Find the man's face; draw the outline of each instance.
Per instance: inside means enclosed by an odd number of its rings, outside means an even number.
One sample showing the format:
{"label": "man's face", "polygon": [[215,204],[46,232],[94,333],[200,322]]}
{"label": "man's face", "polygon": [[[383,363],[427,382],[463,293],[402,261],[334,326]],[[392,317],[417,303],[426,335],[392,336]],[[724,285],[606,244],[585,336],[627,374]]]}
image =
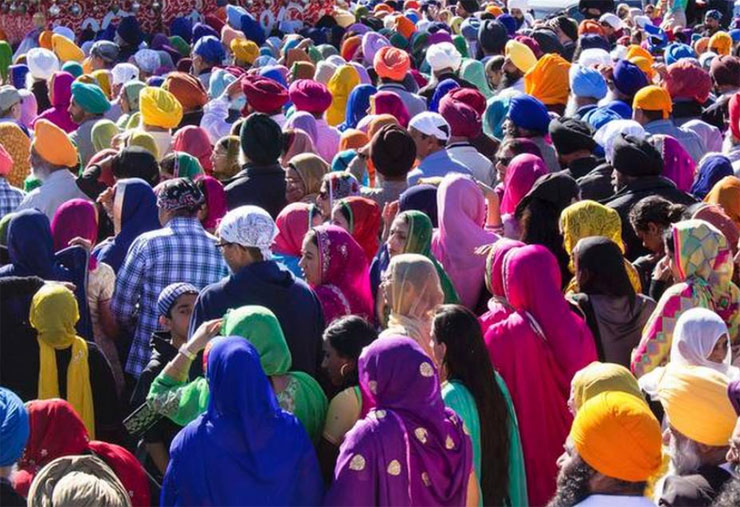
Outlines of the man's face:
{"label": "man's face", "polygon": [[569,437],[565,445],[565,452],[558,458],[557,463],[559,470],[557,481],[557,489],[556,494],[550,505],[575,505],[588,495],[589,491],[589,482],[594,472],[580,457],[574,447],[572,442]]}
{"label": "man's face", "polygon": [[409,133],[414,142],[416,147],[417,157],[419,160],[423,160],[427,153],[428,138],[423,134],[419,131],[414,128],[410,128]]}
{"label": "man's face", "polygon": [[68,111],[72,119],[75,123],[80,124],[84,121],[85,117],[85,111],[78,105],[74,99],[72,99],[68,108]]}
{"label": "man's face", "polygon": [[719,21],[711,17],[707,17],[706,19],[705,17],[705,24],[708,29],[717,29],[719,26]]}

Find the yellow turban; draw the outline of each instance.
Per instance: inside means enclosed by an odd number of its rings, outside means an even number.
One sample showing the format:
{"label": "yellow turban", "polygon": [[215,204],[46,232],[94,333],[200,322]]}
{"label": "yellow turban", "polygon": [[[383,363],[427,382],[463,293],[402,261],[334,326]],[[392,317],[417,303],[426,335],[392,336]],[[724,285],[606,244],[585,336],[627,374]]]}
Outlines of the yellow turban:
{"label": "yellow turban", "polygon": [[569,84],[569,73],[570,63],[557,54],[550,53],[543,56],[524,76],[525,93],[529,94],[538,99],[546,105],[563,104],[567,103],[570,91]]}
{"label": "yellow turban", "polygon": [[644,401],[643,395],[636,379],[628,369],[623,366],[612,363],[604,363],[595,361],[577,372],[574,376],[571,383],[571,393],[573,407],[577,412],[587,401],[603,392],[610,391],[616,391],[630,394]]}
{"label": "yellow turban", "polygon": [[731,51],[732,47],[732,38],[727,32],[721,31],[714,34],[709,40],[708,45],[708,49],[715,52],[719,55],[729,55]]}
{"label": "yellow turban", "polygon": [[576,416],[571,429],[570,436],[579,455],[587,464],[605,476],[631,482],[643,482],[656,474],[660,469],[662,458],[661,450],[662,440],[660,425],[645,402],[630,394],[614,391],[604,392],[585,402]]}
{"label": "yellow turban", "polygon": [[34,130],[34,139],[31,146],[42,159],[55,166],[74,167],[78,167],[78,153],[75,146],[64,131],[54,124],[45,119],[40,119],[35,123]]}
{"label": "yellow turban", "polygon": [[658,396],[672,427],[691,440],[710,446],[726,446],[736,423],[737,418],[727,394],[728,378],[716,370],[700,366],[680,366],[668,364],[658,384]]}
{"label": "yellow turban", "polygon": [[61,62],[74,61],[81,63],[85,58],[84,53],[76,44],[60,34],[52,34],[52,45],[53,51],[57,56]]}
{"label": "yellow turban", "polygon": [[168,129],[174,128],[180,124],[183,114],[183,107],[173,94],[161,88],[147,86],[140,91],[139,105],[143,124]]}
{"label": "yellow turban", "polygon": [[650,62],[650,66],[654,63],[654,59],[650,52],[644,48],[636,44],[632,44],[627,47],[627,51],[624,58],[630,61],[633,57],[642,57],[646,59]]}
{"label": "yellow turban", "polygon": [[112,98],[112,93],[110,81],[110,71],[108,70],[103,69],[92,72],[92,76],[103,91],[109,100]]}
{"label": "yellow turban", "polygon": [[633,56],[627,60],[634,64],[641,70],[645,73],[647,77],[649,82],[652,82],[654,74],[652,67],[651,58],[650,60],[642,56]]}
{"label": "yellow turban", "polygon": [[236,60],[248,63],[252,65],[259,55],[259,48],[255,42],[249,40],[237,38],[232,40],[229,46]]}
{"label": "yellow turban", "polygon": [[526,73],[537,64],[537,59],[534,53],[527,45],[515,40],[509,40],[505,46],[505,55],[521,72]]}
{"label": "yellow turban", "polygon": [[672,101],[670,95],[667,90],[655,85],[651,85],[641,88],[636,94],[633,100],[633,109],[641,109],[649,111],[662,111],[665,120],[672,111]]}

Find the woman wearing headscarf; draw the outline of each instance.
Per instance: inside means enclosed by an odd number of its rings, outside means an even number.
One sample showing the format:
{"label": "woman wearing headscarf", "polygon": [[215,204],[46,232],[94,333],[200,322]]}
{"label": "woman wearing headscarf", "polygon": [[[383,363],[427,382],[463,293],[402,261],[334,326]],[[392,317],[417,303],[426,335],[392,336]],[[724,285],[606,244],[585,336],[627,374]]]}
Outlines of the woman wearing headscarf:
{"label": "woman wearing headscarf", "polygon": [[650,135],[649,141],[661,155],[664,161],[663,176],[673,181],[678,189],[683,192],[688,192],[691,188],[694,178],[696,164],[691,156],[675,138],[671,136],[659,134]]}
{"label": "woman wearing headscarf", "polygon": [[205,230],[213,235],[221,219],[227,213],[227,202],[226,195],[223,184],[218,180],[211,176],[203,175],[196,179],[196,185],[201,191],[205,198],[205,203],[198,213],[198,217]]}
{"label": "woman wearing headscarf", "polygon": [[160,174],[161,180],[164,180],[183,177],[194,181],[198,177],[203,175],[204,171],[198,159],[189,153],[181,151],[175,151],[165,156],[160,163]]}
{"label": "woman wearing headscarf", "polygon": [[352,196],[339,200],[332,209],[331,222],[348,231],[363,249],[366,255],[368,264],[372,261],[378,251],[379,245],[378,239],[381,225],[381,211],[379,205],[370,199],[359,196]]}
{"label": "woman wearing headscarf", "polygon": [[45,214],[35,209],[29,209],[14,213],[8,225],[7,234],[7,244],[10,263],[0,268],[0,277],[19,276],[37,276],[45,280],[69,281],[71,276],[68,270],[58,264],[54,257],[54,244],[49,221]]}
{"label": "woman wearing headscarf", "polygon": [[484,65],[481,61],[473,59],[468,58],[464,59],[460,69],[460,77],[465,80],[475,85],[477,90],[479,91],[488,99],[494,96],[494,92],[490,88]]}
{"label": "woman wearing headscarf", "polygon": [[111,144],[114,137],[120,133],[118,128],[115,123],[110,120],[104,119],[97,121],[91,131],[91,138],[93,146],[96,152],[106,149],[111,148]]}
{"label": "woman wearing headscarf", "polygon": [[114,236],[108,238],[96,246],[93,252],[93,256],[112,267],[115,272],[119,269],[123,262],[129,247],[138,236],[146,232],[160,228],[156,203],[156,198],[150,185],[140,178],[117,180],[111,191],[111,199],[104,206],[114,224]]}
{"label": "woman wearing headscarf", "polygon": [[286,128],[283,131],[283,146],[280,160],[283,167],[293,158],[299,155],[306,154],[317,154],[314,142],[309,134],[299,128]]}
{"label": "woman wearing headscarf", "polygon": [[315,203],[321,189],[323,177],[329,172],[329,166],[322,158],[312,153],[303,153],[294,156],[288,160],[286,168],[286,202],[291,203],[296,202]]}
{"label": "woman wearing headscarf", "polygon": [[[571,273],[575,274],[574,255],[574,249],[579,240],[591,236],[602,236],[612,240],[623,252],[624,248],[621,235],[622,226],[620,216],[615,210],[591,200],[585,200],[572,204],[564,209],[560,218],[560,228],[562,232],[564,248],[570,257],[569,269]],[[628,260],[624,259],[625,267],[631,283],[636,293],[642,292],[641,282],[638,273]],[[579,290],[577,279],[573,277],[567,287],[565,292],[575,292]]]}
{"label": "woman wearing headscarf", "polygon": [[352,88],[346,104],[345,117],[344,122],[339,125],[338,129],[343,132],[349,129],[355,129],[362,118],[366,116],[370,108],[370,103],[371,97],[378,91],[375,87],[369,84],[361,84]]}
{"label": "woman wearing headscarf", "polygon": [[519,203],[532,187],[539,177],[546,175],[549,171],[541,158],[531,154],[518,154],[509,163],[506,170],[503,193],[501,201],[500,210],[504,227],[504,236],[516,240],[520,235],[520,228],[516,221],[514,214]]}
{"label": "woman wearing headscarf", "polygon": [[731,281],[733,272],[733,261],[730,248],[724,235],[708,222],[693,219],[676,223],[664,235],[665,250],[676,282],[663,293],[653,314],[643,329],[641,341],[632,354],[631,370],[639,378],[666,362],[671,348],[676,322],[688,309],[698,307],[709,309],[718,314],[728,327],[730,342],[737,343],[740,326],[740,289]]}
{"label": "woman wearing headscarf", "polygon": [[129,121],[135,113],[139,112],[139,92],[146,87],[145,83],[137,80],[132,80],[123,84],[118,98],[122,114],[116,123],[118,127],[122,129],[126,127]]}
{"label": "woman wearing headscarf", "polygon": [[225,183],[234,176],[241,170],[239,165],[238,156],[240,148],[240,144],[238,136],[224,136],[215,143],[211,156],[212,171],[212,175],[220,181]]}
{"label": "woman wearing headscarf", "polygon": [[150,494],[147,476],[142,466],[134,456],[124,448],[114,444],[90,439],[83,422],[70,403],[62,399],[32,400],[27,405],[30,427],[30,435],[23,455],[18,464],[18,470],[14,478],[14,487],[20,493],[26,496],[35,477],[45,465],[58,458],[77,455],[90,454],[99,458],[111,468],[124,487],[132,505],[137,507],[150,505]]}
{"label": "woman wearing headscarf", "polygon": [[437,195],[439,226],[432,239],[432,251],[450,277],[462,304],[471,309],[477,308],[484,288],[485,256],[476,254],[476,248],[496,242],[500,237],[485,228],[486,216],[485,200],[482,192],[472,178],[457,174],[445,175],[439,187]]}
{"label": "woman wearing headscarf", "polygon": [[704,150],[704,153],[721,152],[722,150],[722,132],[715,126],[701,120],[693,119],[685,123],[681,126],[683,130],[688,130],[693,132],[701,139]]}
{"label": "woman wearing headscarf", "polygon": [[740,228],[740,178],[733,176],[726,176],[717,182],[704,199],[707,203],[720,205],[728,216],[732,219],[735,224]]}
{"label": "woman wearing headscarf", "polygon": [[198,159],[201,165],[208,175],[212,172],[212,165],[211,156],[213,148],[209,136],[203,128],[190,125],[180,129],[174,134],[173,139],[172,150],[188,153]]}
{"label": "woman wearing headscarf", "polygon": [[[292,357],[278,320],[269,309],[259,306],[243,306],[226,313],[222,322],[218,320],[206,322],[197,329],[188,345],[189,351],[196,355],[207,346],[207,342],[220,330],[220,335],[241,337],[254,346],[259,356],[262,369],[269,379],[281,407],[297,417],[312,440],[317,442],[323,428],[327,404],[326,397],[317,382],[305,372],[291,371]],[[162,414],[181,426],[185,426],[207,410],[210,394],[207,378],[199,377],[188,383],[188,376],[191,360],[177,355],[152,382],[147,399],[151,402],[163,407]]]}
{"label": "woman wearing headscarf", "polygon": [[35,95],[30,91],[22,88],[17,91],[21,97],[21,105],[20,122],[28,131],[33,130],[33,125],[38,114],[38,107]]}
{"label": "woman wearing headscarf", "polygon": [[[566,407],[570,381],[574,374],[597,357],[593,339],[586,323],[570,310],[560,291],[560,275],[556,259],[546,248],[539,245],[529,245],[513,249],[506,254],[503,263],[505,297],[513,311],[507,318],[490,326],[485,335],[485,340],[492,363],[510,389],[518,418],[526,466],[528,499],[531,505],[543,505],[554,495],[557,471],[556,461],[569,430],[572,418]],[[531,371],[539,372],[537,383],[531,381]]]}
{"label": "woman wearing headscarf", "polygon": [[323,225],[310,230],[305,236],[302,247],[302,256],[299,264],[305,275],[305,279],[313,289],[320,301],[323,309],[324,319],[327,324],[344,315],[358,315],[370,321],[374,321],[373,302],[370,286],[366,256],[362,249],[347,231],[334,225]]}
{"label": "woman wearing headscarf", "polygon": [[51,107],[40,113],[35,120],[46,119],[68,133],[74,132],[78,126],[72,119],[68,110],[71,99],[71,87],[75,78],[67,72],[59,71],[52,74],[49,84],[49,99]]}
{"label": "woman wearing headscarf", "polygon": [[211,393],[206,412],[184,428],[171,444],[171,458],[162,488],[161,505],[236,505],[250,503],[265,505],[318,505],[322,502],[323,487],[319,466],[310,441],[297,419],[279,406],[277,398],[260,364],[261,358],[253,346],[243,339],[233,337],[219,338],[213,340],[205,356],[208,388]]}
{"label": "woman wearing headscarf", "polygon": [[332,95],[332,101],[330,106],[326,112],[326,117],[327,123],[331,126],[338,126],[345,121],[345,115],[350,94],[354,88],[360,84],[360,76],[357,70],[349,64],[338,67],[326,85]]}
{"label": "woman wearing headscarf", "polygon": [[[312,114],[305,111],[297,111],[287,119],[284,130],[293,129],[299,129],[308,134],[314,146],[318,145],[318,129],[316,119]],[[299,152],[294,153],[298,154]]]}
{"label": "woman wearing headscarf", "polygon": [[615,363],[629,368],[631,351],[639,343],[642,329],[655,308],[655,301],[641,294],[636,293],[629,280],[621,251],[612,240],[598,235],[581,239],[576,245],[574,252],[574,261],[579,292],[570,296],[570,300],[574,302],[582,312],[595,340],[599,361]]}
{"label": "woman wearing headscarf", "polygon": [[491,296],[487,303],[486,310],[479,318],[479,322],[484,336],[490,326],[507,318],[514,310],[506,300],[504,285],[504,279],[503,264],[506,254],[513,249],[525,246],[522,242],[506,238],[502,238],[491,246],[486,259],[485,276],[486,287]]}
{"label": "woman wearing headscarf", "polygon": [[480,499],[472,465],[473,455],[470,439],[464,432],[462,420],[443,404],[437,370],[418,344],[407,337],[397,335],[376,341],[364,350],[359,361],[360,383],[363,394],[376,407],[348,433],[342,446],[335,471],[335,480],[326,499],[326,505],[374,504],[379,505],[477,505]]}
{"label": "woman wearing headscarf", "polygon": [[329,172],[323,176],[319,192],[316,198],[316,204],[324,220],[329,220],[331,217],[331,211],[338,200],[348,197],[360,195],[360,185],[357,179],[351,174],[347,172]]}
{"label": "woman wearing headscarf", "polygon": [[[370,115],[382,115],[387,114],[393,116],[402,127],[407,128],[410,116],[406,107],[401,98],[395,93],[388,91],[380,91],[370,97]],[[369,131],[368,133],[369,137],[373,138]]]}
{"label": "woman wearing headscarf", "polygon": [[718,181],[727,176],[733,176],[734,174],[731,161],[724,155],[717,153],[709,153],[700,160],[696,173],[696,177],[691,187],[690,192],[693,196],[699,199],[704,199],[709,193]]}
{"label": "woman wearing headscarf", "polygon": [[276,261],[285,265],[298,278],[305,277],[298,264],[301,256],[301,250],[303,239],[310,228],[321,223],[320,215],[314,205],[302,202],[295,202],[285,207],[277,217],[275,221],[278,232],[274,240],[272,251]]}
{"label": "woman wearing headscarf", "polygon": [[[445,404],[460,415],[470,435],[473,446],[474,469],[480,484],[482,496],[482,505],[527,505],[526,477],[516,414],[508,389],[503,380],[493,368],[487,352],[479,324],[474,314],[460,305],[446,305],[439,308],[434,319],[432,336],[434,341],[433,349],[442,384],[442,394]],[[499,456],[496,460],[482,460],[482,456]]]}

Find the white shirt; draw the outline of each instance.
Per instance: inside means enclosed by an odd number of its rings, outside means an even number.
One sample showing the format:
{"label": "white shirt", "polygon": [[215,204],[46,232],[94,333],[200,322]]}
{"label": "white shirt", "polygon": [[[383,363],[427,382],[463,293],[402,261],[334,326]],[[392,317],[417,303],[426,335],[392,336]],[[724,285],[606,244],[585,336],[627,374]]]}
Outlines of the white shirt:
{"label": "white shirt", "polygon": [[495,181],[496,176],[492,162],[468,142],[456,142],[447,146],[446,150],[450,159],[466,167],[470,172],[474,178],[489,186],[493,186]]}
{"label": "white shirt", "polygon": [[574,507],[655,507],[655,503],[648,498],[643,496],[630,496],[612,495],[592,494]]}
{"label": "white shirt", "polygon": [[75,176],[69,171],[65,169],[61,169],[53,172],[44,180],[41,187],[35,189],[26,196],[16,210],[31,209],[37,209],[46,214],[51,222],[57,209],[60,205],[72,199],[79,198],[90,201],[89,197],[81,191],[77,185]]}

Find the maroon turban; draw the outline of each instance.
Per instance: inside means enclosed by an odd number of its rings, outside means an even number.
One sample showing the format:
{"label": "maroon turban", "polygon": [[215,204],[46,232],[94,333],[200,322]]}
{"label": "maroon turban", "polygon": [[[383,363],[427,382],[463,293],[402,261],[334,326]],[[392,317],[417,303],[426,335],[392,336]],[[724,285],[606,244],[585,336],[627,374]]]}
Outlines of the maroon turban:
{"label": "maroon turban", "polygon": [[324,113],[332,103],[332,95],[325,85],[316,81],[305,79],[300,79],[295,81],[290,85],[289,92],[289,96],[297,111],[304,111],[316,114]]}
{"label": "maroon turban", "polygon": [[485,96],[477,90],[472,88],[458,88],[447,93],[447,95],[455,101],[464,103],[474,109],[478,114],[482,118],[486,110],[487,104]]}
{"label": "maroon turban", "polygon": [[710,74],[714,79],[718,86],[727,85],[740,87],[740,58],[728,55],[721,55],[714,58],[712,61],[710,69]]}
{"label": "maroon turban", "polygon": [[667,72],[665,86],[672,99],[681,98],[690,98],[695,100],[700,103],[705,103],[710,94],[712,87],[712,81],[708,73],[691,60],[683,59],[672,64],[667,67]]}
{"label": "maroon turban", "polygon": [[439,112],[450,126],[452,136],[458,136],[470,138],[475,138],[481,133],[481,116],[470,106],[447,95],[440,101]]}
{"label": "maroon turban", "polygon": [[269,78],[254,76],[245,76],[241,81],[242,90],[246,98],[247,104],[257,112],[271,114],[281,109],[288,102],[288,91],[283,85]]}

